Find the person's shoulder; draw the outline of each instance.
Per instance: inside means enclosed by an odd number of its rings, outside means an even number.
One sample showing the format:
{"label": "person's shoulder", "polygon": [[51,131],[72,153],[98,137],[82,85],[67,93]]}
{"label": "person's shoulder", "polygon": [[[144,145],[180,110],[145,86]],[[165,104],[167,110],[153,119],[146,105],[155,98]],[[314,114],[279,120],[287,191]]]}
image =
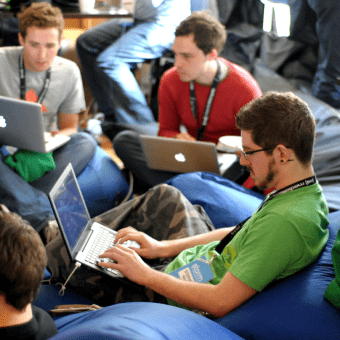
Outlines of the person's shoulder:
{"label": "person's shoulder", "polygon": [[177,71],[175,67],[173,67],[166,71],[165,71],[163,75],[162,74],[161,82],[160,86],[166,86],[175,87],[177,88],[184,84],[186,84],[185,83],[181,81],[178,75]]}
{"label": "person's shoulder", "polygon": [[32,305],[32,311],[34,319],[37,323],[39,327],[39,336],[42,338],[49,338],[54,335],[58,333],[57,328],[54,321],[50,315],[44,310],[36,306]]}
{"label": "person's shoulder", "polygon": [[22,47],[18,46],[7,46],[5,47],[1,47],[0,50],[0,56],[3,60],[3,58],[7,58],[12,60],[14,58],[19,57],[20,54],[22,50]]}
{"label": "person's shoulder", "polygon": [[229,76],[233,77],[237,77],[240,79],[244,78],[249,79],[255,80],[249,71],[246,70],[246,69],[239,65],[229,61],[223,58],[219,58],[219,60],[225,63],[229,68],[230,69]]}
{"label": "person's shoulder", "polygon": [[318,214],[321,212],[326,215],[328,210],[327,208],[327,204],[322,193],[322,189],[318,183],[316,183],[311,185],[295,189],[279,195],[272,199],[270,206],[275,207],[275,211],[281,215],[292,216],[299,216],[311,218],[314,218],[314,214]]}
{"label": "person's shoulder", "polygon": [[69,59],[63,58],[65,57],[56,56],[52,64],[52,68],[59,69],[78,70],[79,70],[79,68],[77,64],[73,61]]}
{"label": "person's shoulder", "polygon": [[51,67],[53,73],[57,73],[61,78],[67,77],[64,79],[77,79],[81,78],[81,75],[80,70],[78,66],[74,61],[61,57],[57,56],[54,60]]}
{"label": "person's shoulder", "polygon": [[238,88],[236,87],[239,86],[244,90],[247,88],[261,96],[261,91],[259,86],[255,79],[250,72],[249,72],[244,68],[241,66],[231,62],[223,58],[219,58],[219,60],[220,60],[226,64],[229,68],[229,74],[227,78],[226,77],[226,82],[230,82],[232,83],[234,88]]}
{"label": "person's shoulder", "polygon": [[179,77],[177,72],[176,67],[175,68],[174,66],[169,69],[165,71],[162,77],[164,79],[170,79],[170,78],[175,80],[178,79],[179,81]]}

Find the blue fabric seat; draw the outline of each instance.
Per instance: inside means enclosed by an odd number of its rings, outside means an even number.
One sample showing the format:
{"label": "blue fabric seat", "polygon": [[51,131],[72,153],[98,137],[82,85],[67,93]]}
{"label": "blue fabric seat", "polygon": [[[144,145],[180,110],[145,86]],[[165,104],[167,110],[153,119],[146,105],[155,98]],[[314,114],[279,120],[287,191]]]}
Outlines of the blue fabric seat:
{"label": "blue fabric seat", "polygon": [[112,160],[110,156],[102,149],[98,146],[93,158],[86,167],[77,177],[78,182],[86,203],[89,213],[92,218],[116,206],[124,199],[128,192],[129,186],[117,165]]}
{"label": "blue fabric seat", "polygon": [[122,339],[188,339],[192,340],[205,339],[213,339],[240,340],[241,338],[213,321],[194,313],[180,308],[162,304],[142,302],[134,302],[130,303],[119,304],[91,312],[66,316],[58,319],[56,323],[59,333],[50,339],[56,340],[81,339],[93,340]]}
{"label": "blue fabric seat", "polygon": [[45,284],[41,286],[37,297],[33,304],[34,305],[48,312],[53,309],[58,305],[81,304],[90,305],[94,303],[90,300],[80,295],[66,287],[67,288],[63,296],[59,295],[61,289],[61,285],[53,285]]}
{"label": "blue fabric seat", "polygon": [[236,225],[250,216],[262,202],[265,196],[245,188],[221,176],[205,172],[196,172],[179,175],[167,181],[167,184],[174,186],[182,192],[191,203],[201,205],[205,210],[216,228],[227,227]]}

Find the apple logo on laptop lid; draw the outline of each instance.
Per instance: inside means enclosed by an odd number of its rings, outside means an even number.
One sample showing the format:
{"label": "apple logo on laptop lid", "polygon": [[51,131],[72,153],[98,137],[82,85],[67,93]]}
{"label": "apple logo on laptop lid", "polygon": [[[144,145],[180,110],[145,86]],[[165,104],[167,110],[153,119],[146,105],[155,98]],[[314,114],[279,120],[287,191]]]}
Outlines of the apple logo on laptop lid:
{"label": "apple logo on laptop lid", "polygon": [[185,155],[182,153],[177,153],[179,154],[175,154],[175,156],[174,156],[176,160],[176,161],[181,162],[185,162],[186,160]]}
{"label": "apple logo on laptop lid", "polygon": [[0,128],[5,128],[7,126],[6,119],[2,116],[0,116]]}

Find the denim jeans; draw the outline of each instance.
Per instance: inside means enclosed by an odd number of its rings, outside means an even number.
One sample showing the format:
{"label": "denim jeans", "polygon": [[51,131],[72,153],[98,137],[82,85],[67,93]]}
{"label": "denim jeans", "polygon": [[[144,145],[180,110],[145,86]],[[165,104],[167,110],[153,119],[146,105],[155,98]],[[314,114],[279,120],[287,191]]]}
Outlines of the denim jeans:
{"label": "denim jeans", "polygon": [[57,167],[39,179],[31,183],[27,183],[22,177],[6,165],[3,161],[3,156],[1,153],[0,166],[0,190],[1,194],[0,199],[0,203],[5,204],[9,210],[18,214],[24,219],[28,221],[38,232],[44,227],[49,220],[55,219],[47,194],[50,190],[65,168],[68,163],[72,163],[76,176],[85,168],[89,161],[93,158],[97,144],[93,138],[88,134],[84,132],[80,132],[71,136],[71,140],[65,145],[53,152],[53,157]]}
{"label": "denim jeans", "polygon": [[171,48],[174,38],[174,31],[156,22],[136,22],[132,27],[128,27],[118,19],[114,19],[90,29],[82,34],[77,40],[77,51],[82,66],[86,81],[98,105],[98,109],[105,114],[105,119],[118,123],[141,124],[155,121],[154,117],[138,84],[131,70],[136,64],[144,61],[161,57],[166,50]]}
{"label": "denim jeans", "polygon": [[318,44],[318,61],[317,70],[314,76],[312,87],[312,94],[321,100],[336,108],[340,108],[340,85],[337,83],[340,76],[340,24],[339,16],[340,8],[340,2],[336,0],[288,0],[291,10],[291,38],[309,44]]}

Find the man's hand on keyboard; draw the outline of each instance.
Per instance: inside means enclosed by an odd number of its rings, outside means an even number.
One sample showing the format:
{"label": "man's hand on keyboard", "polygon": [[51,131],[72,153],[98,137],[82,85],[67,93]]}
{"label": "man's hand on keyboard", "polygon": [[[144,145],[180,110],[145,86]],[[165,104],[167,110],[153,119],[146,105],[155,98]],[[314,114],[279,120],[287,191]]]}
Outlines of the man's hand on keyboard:
{"label": "man's hand on keyboard", "polygon": [[[147,284],[144,281],[146,271],[148,270],[153,271],[141,258],[135,251],[120,244],[117,245],[105,251],[103,255],[99,255],[99,259],[103,258],[105,262],[98,262],[98,266],[106,268],[112,268],[118,270],[126,277],[132,281],[142,285]],[[107,258],[116,261],[117,263],[107,261]]]}
{"label": "man's hand on keyboard", "polygon": [[144,258],[149,259],[153,259],[158,258],[162,256],[163,243],[152,238],[144,233],[137,230],[131,227],[127,227],[118,231],[116,237],[115,243],[122,244],[128,240],[137,242],[140,246],[140,248],[136,248],[131,245],[131,249],[135,250],[137,254]]}

